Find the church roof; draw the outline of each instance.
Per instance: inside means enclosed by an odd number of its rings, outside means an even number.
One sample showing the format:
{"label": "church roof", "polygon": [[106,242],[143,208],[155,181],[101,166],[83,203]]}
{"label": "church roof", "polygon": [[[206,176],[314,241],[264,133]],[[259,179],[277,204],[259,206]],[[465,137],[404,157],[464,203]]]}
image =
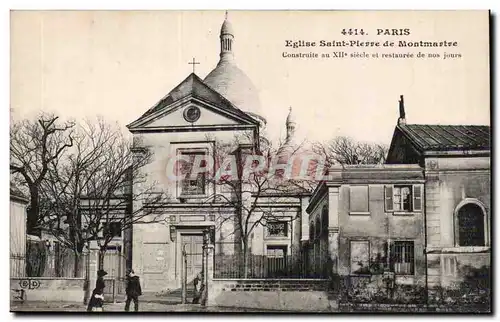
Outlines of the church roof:
{"label": "church roof", "polygon": [[398,126],[398,128],[409,140],[415,144],[418,149],[422,151],[431,150],[468,150],[472,149],[485,150],[490,150],[490,126],[464,125],[430,125],[408,124]]}
{"label": "church roof", "polygon": [[195,74],[192,73],[163,98],[147,111],[137,120],[131,123],[139,122],[138,121],[161,110],[165,107],[170,105],[188,96],[191,96],[205,102],[210,103],[234,113],[243,118],[255,122],[251,117],[233,105],[230,101],[208,86]]}
{"label": "church roof", "polygon": [[261,105],[257,89],[256,88],[248,76],[240,69],[236,65],[233,60],[221,60],[217,65],[206,77],[204,81],[207,85],[222,95],[237,107],[246,112],[259,116]]}

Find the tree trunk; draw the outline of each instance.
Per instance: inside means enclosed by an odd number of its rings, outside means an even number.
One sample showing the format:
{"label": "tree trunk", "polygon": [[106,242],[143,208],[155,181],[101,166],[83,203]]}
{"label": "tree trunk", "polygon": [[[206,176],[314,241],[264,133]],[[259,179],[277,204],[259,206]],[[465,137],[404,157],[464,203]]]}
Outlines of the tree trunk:
{"label": "tree trunk", "polygon": [[39,199],[38,201],[39,196],[38,187],[34,186],[30,188],[30,204],[29,209],[27,212],[27,233],[33,235],[41,237],[40,230],[36,228],[38,223],[39,209]]}
{"label": "tree trunk", "polygon": [[99,253],[99,259],[98,266],[98,270],[103,270],[104,268],[104,259],[106,251],[104,247],[103,249],[101,246]]}
{"label": "tree trunk", "polygon": [[246,242],[244,237],[243,242],[243,278],[248,278],[248,251],[247,240]]}
{"label": "tree trunk", "polygon": [[73,277],[78,278],[76,277],[81,277],[79,276],[80,272],[80,261],[81,257],[78,251],[74,251],[73,271]]}

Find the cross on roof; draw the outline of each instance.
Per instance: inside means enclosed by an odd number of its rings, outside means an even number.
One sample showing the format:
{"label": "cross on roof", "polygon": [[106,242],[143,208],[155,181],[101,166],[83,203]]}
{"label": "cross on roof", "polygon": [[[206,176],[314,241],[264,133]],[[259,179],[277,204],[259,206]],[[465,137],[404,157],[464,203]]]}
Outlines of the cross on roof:
{"label": "cross on roof", "polygon": [[195,73],[195,65],[200,64],[200,62],[196,62],[194,57],[193,56],[192,62],[187,63],[193,65],[193,73]]}

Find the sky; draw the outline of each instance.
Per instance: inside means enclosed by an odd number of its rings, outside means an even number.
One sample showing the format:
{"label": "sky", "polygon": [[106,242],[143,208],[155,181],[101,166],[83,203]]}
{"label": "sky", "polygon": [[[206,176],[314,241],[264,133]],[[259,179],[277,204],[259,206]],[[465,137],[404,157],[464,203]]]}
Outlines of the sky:
{"label": "sky", "polygon": [[[349,11],[229,11],[229,17],[235,32],[235,57],[237,64],[249,77],[259,91],[263,116],[268,120],[267,131],[273,140],[285,135],[285,120],[291,105],[298,124],[297,137],[311,142],[327,140],[338,135],[347,135],[361,141],[389,143],[397,121],[399,96],[404,95],[407,124],[490,124],[489,78],[488,15],[486,11],[469,12],[395,11],[373,12]],[[65,118],[92,118],[98,115],[124,126],[138,118],[190,74],[192,66],[188,64],[194,56],[199,63],[195,73],[203,79],[215,66],[219,57],[219,31],[224,18],[224,11],[24,11],[11,14],[11,110],[16,118],[32,117],[41,110],[56,113]],[[447,59],[424,58],[312,59],[284,58],[283,53],[334,52],[332,48],[285,48],[285,40],[332,41],[342,39],[368,41],[456,41],[459,46],[451,48],[346,48],[344,52],[389,53],[445,53],[460,54],[461,58]],[[409,36],[376,36],[377,29],[410,29]],[[354,37],[340,34],[343,28],[362,28],[368,35]]]}

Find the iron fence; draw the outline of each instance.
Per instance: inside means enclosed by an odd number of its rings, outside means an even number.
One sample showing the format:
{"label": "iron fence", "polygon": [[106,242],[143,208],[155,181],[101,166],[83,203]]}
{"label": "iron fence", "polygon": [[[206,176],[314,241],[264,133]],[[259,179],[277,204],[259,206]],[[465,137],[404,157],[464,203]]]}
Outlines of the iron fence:
{"label": "iron fence", "polygon": [[249,251],[245,256],[237,244],[220,243],[216,244],[216,251],[214,257],[214,278],[314,278],[318,277],[309,269],[307,254],[303,253],[292,254],[288,254],[283,247],[283,251],[276,252],[276,248],[268,248],[266,254],[256,254]]}
{"label": "iron fence", "polygon": [[29,250],[26,254],[10,254],[10,277],[41,277],[64,278],[84,278],[86,275],[86,269],[87,253],[75,254],[73,251],[66,249],[56,252],[48,249]]}

